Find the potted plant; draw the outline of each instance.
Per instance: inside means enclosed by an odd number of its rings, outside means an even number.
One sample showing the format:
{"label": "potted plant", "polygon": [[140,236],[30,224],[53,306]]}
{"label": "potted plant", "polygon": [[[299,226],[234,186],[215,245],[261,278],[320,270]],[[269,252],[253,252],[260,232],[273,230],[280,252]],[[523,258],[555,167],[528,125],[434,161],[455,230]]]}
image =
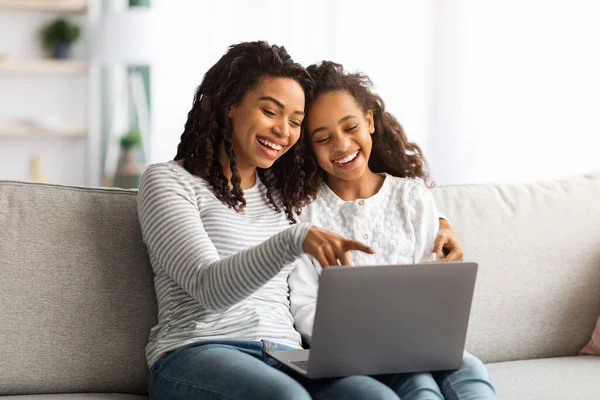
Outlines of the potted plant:
{"label": "potted plant", "polygon": [[132,129],[125,133],[120,139],[120,154],[114,179],[113,186],[128,189],[137,188],[141,177],[146,167],[143,150],[143,141],[140,131],[136,129]]}
{"label": "potted plant", "polygon": [[142,147],[142,138],[140,132],[136,129],[132,129],[124,134],[120,139],[120,143],[122,150],[129,150],[134,147]]}
{"label": "potted plant", "polygon": [[42,39],[44,46],[50,53],[53,58],[64,59],[68,58],[69,56],[71,45],[80,37],[80,28],[77,24],[72,23],[65,19],[57,19],[44,26],[41,32]]}

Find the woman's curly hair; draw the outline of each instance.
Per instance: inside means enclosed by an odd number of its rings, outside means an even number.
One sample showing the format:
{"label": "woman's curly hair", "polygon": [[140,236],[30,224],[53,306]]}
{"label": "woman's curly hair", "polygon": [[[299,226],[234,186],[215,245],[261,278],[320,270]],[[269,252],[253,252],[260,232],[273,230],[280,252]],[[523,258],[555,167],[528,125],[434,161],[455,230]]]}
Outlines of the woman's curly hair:
{"label": "woman's curly hair", "polygon": [[[261,41],[232,45],[216,64],[209,69],[197,90],[179,143],[175,160],[183,160],[184,168],[192,174],[205,178],[211,185],[218,199],[230,208],[238,212],[242,211],[246,204],[241,186],[241,180],[237,167],[237,160],[233,147],[231,121],[227,114],[230,108],[239,104],[247,92],[257,87],[263,78],[291,78],[300,84],[306,95],[310,94],[312,87],[312,80],[303,66],[294,62],[284,48]],[[273,196],[275,190],[279,190],[282,197],[281,203],[289,221],[295,223],[294,213],[298,214],[306,202],[303,141],[299,140],[288,152],[281,157],[268,169],[258,169],[259,177],[267,189],[267,199],[275,210],[281,211],[280,206]],[[222,144],[230,161],[231,176],[231,189],[219,157]]]}
{"label": "woman's curly hair", "polygon": [[[315,86],[307,108],[308,110],[316,99],[321,95],[332,92],[347,92],[352,95],[363,112],[372,111],[374,120],[375,130],[372,136],[373,145],[369,161],[369,168],[376,173],[387,173],[396,177],[420,178],[428,183],[429,177],[427,164],[421,149],[417,144],[408,141],[407,137],[401,125],[395,117],[385,110],[385,105],[381,97],[372,92],[372,81],[366,75],[346,72],[342,65],[329,61],[323,61],[322,63],[310,65],[307,69],[312,78],[315,82]],[[315,154],[312,150],[309,135],[305,135],[305,146],[307,150],[306,165],[307,181],[307,192],[314,194],[324,178],[324,173],[320,173]],[[304,122],[306,128],[307,118]]]}

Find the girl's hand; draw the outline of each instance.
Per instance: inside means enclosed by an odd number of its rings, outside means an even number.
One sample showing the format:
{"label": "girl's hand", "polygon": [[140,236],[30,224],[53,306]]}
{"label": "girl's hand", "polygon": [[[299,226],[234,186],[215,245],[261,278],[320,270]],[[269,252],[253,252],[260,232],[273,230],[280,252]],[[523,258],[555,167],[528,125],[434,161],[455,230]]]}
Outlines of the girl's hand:
{"label": "girl's hand", "polygon": [[[460,242],[456,233],[450,223],[444,219],[440,219],[439,221],[440,226],[435,242],[433,250],[432,259],[435,253],[435,259],[431,260],[448,261],[464,261],[464,256]],[[443,250],[448,250],[449,252],[444,258],[443,254]]]}
{"label": "girl's hand", "polygon": [[304,241],[303,246],[304,251],[314,257],[320,263],[323,268],[330,266],[345,265],[353,265],[350,251],[357,250],[370,254],[375,254],[372,248],[360,242],[349,239],[329,231],[312,225]]}

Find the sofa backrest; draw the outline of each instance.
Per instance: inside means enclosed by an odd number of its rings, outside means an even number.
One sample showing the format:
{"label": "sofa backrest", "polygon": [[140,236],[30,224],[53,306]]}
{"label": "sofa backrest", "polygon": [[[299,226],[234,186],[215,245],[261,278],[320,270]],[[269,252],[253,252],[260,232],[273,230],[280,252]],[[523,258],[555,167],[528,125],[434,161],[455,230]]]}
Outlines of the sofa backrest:
{"label": "sofa backrest", "polygon": [[156,323],[156,303],[153,285],[153,276],[137,219],[135,191],[79,188],[49,185],[8,182],[0,182],[0,395],[30,393],[89,392],[111,392],[146,393],[146,368],[144,352],[150,329]]}
{"label": "sofa backrest", "polygon": [[466,260],[478,261],[479,268],[467,340],[467,349],[487,362],[575,355],[589,340],[600,311],[600,173],[565,180],[517,185],[464,185],[435,188],[433,193],[440,211],[449,217],[462,242]]}
{"label": "sofa backrest", "polygon": [[[145,393],[147,368],[144,353],[150,329],[156,323],[156,303],[151,269],[137,219],[135,191],[84,188],[0,181],[0,394],[76,392],[112,392]],[[466,348],[487,362],[574,355],[589,339],[600,310],[600,174],[561,181],[523,185],[446,186],[433,189],[439,209],[448,216],[460,236],[467,259],[480,262]]]}

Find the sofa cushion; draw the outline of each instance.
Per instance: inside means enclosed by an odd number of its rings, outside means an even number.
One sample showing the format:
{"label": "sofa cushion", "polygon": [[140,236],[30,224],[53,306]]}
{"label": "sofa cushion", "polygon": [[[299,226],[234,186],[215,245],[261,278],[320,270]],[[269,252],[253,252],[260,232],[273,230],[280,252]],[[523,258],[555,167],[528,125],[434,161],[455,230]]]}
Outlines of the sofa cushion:
{"label": "sofa cushion", "polygon": [[487,362],[575,356],[590,339],[600,308],[600,174],[547,182],[509,185],[464,185],[433,188],[433,194],[440,211],[448,216],[462,242],[466,260],[480,262],[467,338],[467,350]]}
{"label": "sofa cushion", "polygon": [[142,239],[136,211],[136,191],[93,189],[10,182],[0,182],[0,395],[43,393],[109,392],[145,394],[147,366],[144,353],[151,327],[156,323],[156,302],[153,285],[153,275]]}
{"label": "sofa cushion", "polygon": [[122,394],[100,393],[84,393],[82,394],[62,394],[40,395],[30,395],[8,396],[2,396],[6,399],[21,400],[148,400],[148,397],[138,395]]}
{"label": "sofa cushion", "polygon": [[585,400],[596,399],[600,397],[600,358],[588,356],[569,357],[496,363],[487,365],[492,381],[496,388],[500,399],[507,400]]}

